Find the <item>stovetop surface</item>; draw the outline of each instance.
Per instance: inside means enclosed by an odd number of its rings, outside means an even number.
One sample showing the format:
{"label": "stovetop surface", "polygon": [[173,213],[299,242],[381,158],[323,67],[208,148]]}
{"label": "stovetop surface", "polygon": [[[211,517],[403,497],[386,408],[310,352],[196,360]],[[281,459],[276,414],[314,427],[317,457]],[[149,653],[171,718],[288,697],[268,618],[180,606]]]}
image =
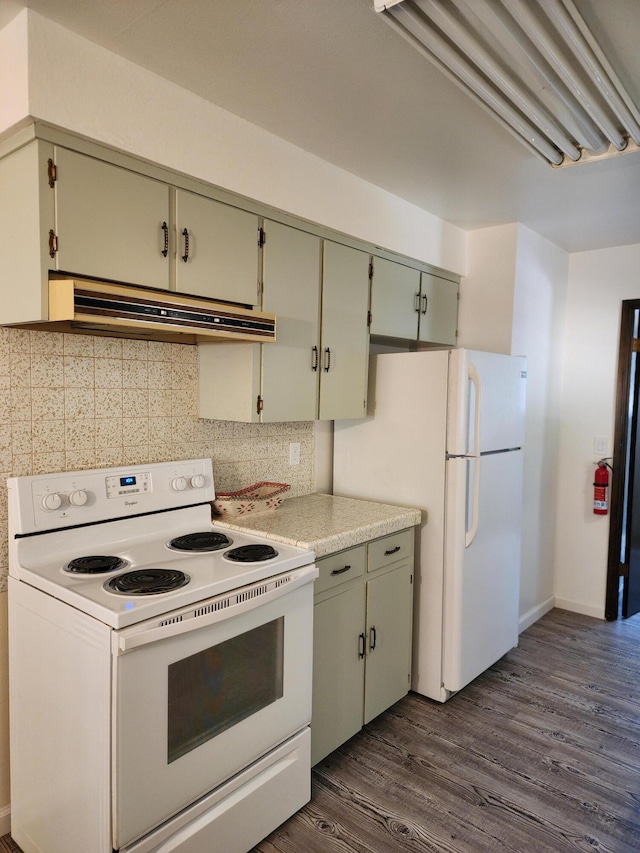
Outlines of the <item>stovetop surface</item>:
{"label": "stovetop surface", "polygon": [[[142,507],[149,512],[122,518],[113,506],[124,508],[128,495],[114,497],[102,495],[101,484],[106,480],[110,485],[134,477],[141,481],[140,470],[129,468],[87,472],[91,478],[75,472],[72,488],[85,490],[91,495],[88,510],[84,506],[76,507],[66,498],[64,475],[56,475],[55,492],[64,496],[62,510],[42,512],[42,496],[52,493],[42,478],[17,478],[10,482],[10,576],[37,588],[115,628],[120,628],[282,573],[314,562],[314,552],[248,534],[217,528],[211,519],[211,507],[208,502],[174,508],[172,492],[157,485]],[[128,595],[106,589],[105,584],[115,576],[146,568],[183,572],[189,581],[176,589],[158,594]],[[177,551],[170,543],[174,538],[199,533],[219,533],[230,540],[230,544],[219,551]],[[113,555],[125,563],[112,571],[96,573],[68,572],[64,567],[75,558]],[[230,550],[261,544],[269,545],[276,551],[274,558],[252,562],[235,562],[226,556]],[[194,496],[208,498],[214,494],[210,460],[205,460],[204,477],[210,479],[210,488],[194,489]],[[149,483],[158,483],[166,475],[165,467],[148,465],[143,470]],[[114,518],[98,521],[102,504]],[[57,522],[67,526],[48,530],[45,525]],[[170,474],[176,479],[175,462]]]}
{"label": "stovetop surface", "polygon": [[[169,543],[174,536],[216,529],[210,519],[211,507],[207,504],[163,513],[23,538],[17,541],[17,566],[10,574],[115,627],[119,628],[281,573],[313,562],[313,553],[284,543],[271,543],[278,555],[270,560],[249,563],[232,561],[226,556],[227,552],[240,546],[265,543],[263,539],[246,534],[219,530],[230,538],[229,547],[213,552],[181,552],[173,550]],[[190,577],[186,585],[166,593],[129,596],[106,590],[105,585],[113,576],[148,568],[179,570]],[[65,567],[74,557],[112,555],[125,560],[125,567],[103,573],[85,574],[66,571]]]}

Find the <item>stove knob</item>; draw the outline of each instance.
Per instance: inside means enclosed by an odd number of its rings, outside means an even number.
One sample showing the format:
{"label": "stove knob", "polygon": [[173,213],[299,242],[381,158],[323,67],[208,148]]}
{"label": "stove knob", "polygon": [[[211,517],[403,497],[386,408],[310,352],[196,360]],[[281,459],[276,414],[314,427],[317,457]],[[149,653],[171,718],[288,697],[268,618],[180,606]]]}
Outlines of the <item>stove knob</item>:
{"label": "stove knob", "polygon": [[41,507],[46,511],[54,511],[58,509],[62,506],[62,496],[58,493],[50,493],[43,496],[40,500]]}
{"label": "stove knob", "polygon": [[190,482],[191,486],[196,489],[199,489],[204,487],[206,481],[204,475],[198,474],[191,477]]}
{"label": "stove knob", "polygon": [[178,492],[184,491],[187,487],[187,481],[185,477],[178,477],[172,480],[171,485],[172,489]]}
{"label": "stove knob", "polygon": [[88,499],[88,495],[86,491],[82,489],[80,489],[70,493],[68,498],[70,505],[78,507],[83,506],[87,503]]}

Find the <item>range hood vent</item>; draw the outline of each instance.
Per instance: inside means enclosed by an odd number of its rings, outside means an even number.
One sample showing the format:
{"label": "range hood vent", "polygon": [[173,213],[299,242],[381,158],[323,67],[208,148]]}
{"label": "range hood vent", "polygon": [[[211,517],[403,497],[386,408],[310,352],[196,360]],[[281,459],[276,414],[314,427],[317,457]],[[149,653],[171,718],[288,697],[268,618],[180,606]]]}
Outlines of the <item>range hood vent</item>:
{"label": "range hood vent", "polygon": [[51,278],[49,282],[49,323],[30,325],[30,328],[97,334],[184,343],[211,343],[227,341],[273,342],[276,337],[276,320],[274,315],[220,302],[173,292],[73,278]]}

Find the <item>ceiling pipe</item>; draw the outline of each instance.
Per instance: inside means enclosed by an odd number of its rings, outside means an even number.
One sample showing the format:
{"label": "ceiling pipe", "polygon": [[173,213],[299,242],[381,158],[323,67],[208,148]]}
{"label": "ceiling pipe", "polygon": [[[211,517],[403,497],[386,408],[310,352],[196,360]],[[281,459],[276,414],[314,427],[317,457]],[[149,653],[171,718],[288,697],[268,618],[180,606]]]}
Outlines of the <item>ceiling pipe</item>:
{"label": "ceiling pipe", "polygon": [[576,73],[566,60],[549,40],[547,34],[539,21],[532,12],[532,6],[524,0],[510,0],[504,5],[508,11],[518,22],[531,40],[567,85],[577,101],[618,151],[622,151],[626,146],[626,139],[598,104],[597,99]]}
{"label": "ceiling pipe", "polygon": [[574,0],[374,0],[374,6],[398,32],[531,150],[555,166],[587,160],[621,151],[637,149],[640,144],[640,113],[623,87],[574,4]]}
{"label": "ceiling pipe", "polygon": [[507,96],[544,134],[551,142],[573,161],[577,161],[581,155],[580,149],[575,145],[547,111],[543,109],[541,105],[534,102],[527,92],[498,65],[486,49],[436,0],[416,0],[416,4],[436,25],[449,39],[455,43],[496,86],[498,90],[504,92]]}
{"label": "ceiling pipe", "polygon": [[477,72],[464,62],[448,43],[428,27],[412,9],[401,4],[397,4],[388,10],[391,20],[395,21],[401,34],[413,36],[417,46],[422,46],[424,55],[433,61],[457,83],[467,90],[471,90],[481,104],[499,118],[534,150],[549,162],[559,166],[563,161],[564,157],[533,125],[524,118]]}
{"label": "ceiling pipe", "polygon": [[[620,94],[621,84],[610,67],[606,69],[593,48],[595,41],[592,37],[588,42],[583,30],[577,26],[576,19],[568,11],[568,5],[574,6],[570,0],[564,0],[563,5],[547,0],[540,0],[542,7],[559,32],[563,34],[566,42],[572,52],[618,118],[622,125],[636,144],[640,144],[640,116],[636,119]],[[583,28],[588,31],[583,21]],[[573,7],[576,16],[578,11]]]}

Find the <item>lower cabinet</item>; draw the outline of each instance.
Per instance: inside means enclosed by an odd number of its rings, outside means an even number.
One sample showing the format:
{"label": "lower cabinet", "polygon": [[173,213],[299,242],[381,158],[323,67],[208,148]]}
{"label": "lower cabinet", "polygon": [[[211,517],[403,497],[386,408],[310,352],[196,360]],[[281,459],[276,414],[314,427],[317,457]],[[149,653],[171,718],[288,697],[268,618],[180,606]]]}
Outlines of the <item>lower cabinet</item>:
{"label": "lower cabinet", "polygon": [[356,733],[367,723],[406,694],[410,685],[413,593],[414,528],[392,534],[318,560],[319,576],[315,585],[312,735],[312,764],[316,763]]}

